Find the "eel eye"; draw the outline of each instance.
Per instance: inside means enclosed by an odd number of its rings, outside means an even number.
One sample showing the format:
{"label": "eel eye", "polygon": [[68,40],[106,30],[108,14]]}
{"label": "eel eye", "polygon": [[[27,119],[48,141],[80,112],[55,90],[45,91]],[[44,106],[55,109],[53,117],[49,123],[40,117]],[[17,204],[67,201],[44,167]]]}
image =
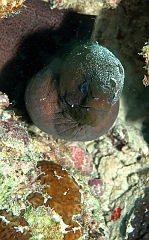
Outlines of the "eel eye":
{"label": "eel eye", "polygon": [[81,93],[86,94],[87,94],[88,90],[88,83],[86,82],[84,82],[81,87],[80,89]]}
{"label": "eel eye", "polygon": [[112,97],[112,100],[114,100],[115,96],[115,92]]}

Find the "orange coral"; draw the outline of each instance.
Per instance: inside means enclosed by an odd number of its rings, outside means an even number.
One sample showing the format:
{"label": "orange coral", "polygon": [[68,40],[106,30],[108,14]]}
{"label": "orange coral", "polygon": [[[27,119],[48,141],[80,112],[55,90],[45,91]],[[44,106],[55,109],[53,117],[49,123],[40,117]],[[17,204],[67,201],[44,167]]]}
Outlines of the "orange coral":
{"label": "orange coral", "polygon": [[12,239],[21,240],[26,240],[30,238],[31,236],[31,235],[30,231],[29,231],[24,228],[23,232],[19,231],[16,229],[15,228],[16,226],[25,227],[23,226],[28,226],[27,222],[25,220],[22,216],[23,215],[17,216],[15,216],[11,213],[1,209],[0,214],[1,215],[5,216],[6,221],[10,221],[9,224],[2,221],[2,218],[0,221],[0,239],[3,240],[14,240]]}
{"label": "orange coral", "polygon": [[80,237],[80,233],[78,230],[74,232],[73,233],[73,228],[75,227],[79,227],[77,223],[73,220],[73,216],[79,214],[81,214],[81,199],[80,188],[73,178],[73,177],[70,176],[66,170],[63,170],[61,166],[51,161],[40,161],[36,166],[40,167],[43,174],[39,176],[40,182],[45,186],[43,191],[47,193],[48,193],[49,197],[45,205],[49,206],[55,210],[58,214],[62,216],[64,223],[70,226],[69,229],[67,229],[69,233],[65,235],[65,239],[70,239],[68,236],[71,235],[71,239],[77,239],[76,240]]}
{"label": "orange coral", "polygon": [[36,208],[39,206],[42,206],[44,203],[44,199],[42,195],[43,194],[37,193],[30,193],[27,197],[26,199],[30,202],[33,207]]}
{"label": "orange coral", "polygon": [[1,19],[3,17],[9,16],[7,15],[14,13],[18,10],[25,0],[0,0],[0,15]]}
{"label": "orange coral", "polygon": [[[36,166],[40,169],[41,173],[38,178],[41,185],[40,192],[30,193],[26,198],[27,202],[31,204],[34,209],[40,206],[50,207],[52,209],[62,217],[63,221],[67,226],[66,230],[65,228],[64,240],[72,239],[70,240],[78,240],[81,235],[80,227],[77,222],[73,218],[74,214],[75,215],[81,214],[81,198],[80,187],[71,175],[58,164],[51,161],[39,161]],[[0,237],[2,240],[15,239],[14,238],[21,240],[29,239],[31,235],[32,231],[34,227],[30,226],[24,218],[25,209],[21,211],[19,216],[15,216],[10,212],[4,210],[0,210],[0,215],[5,217],[6,221],[0,220]],[[46,196],[47,200],[44,204],[44,196]],[[19,230],[20,226],[23,230],[21,233]],[[8,220],[10,224],[6,224]],[[28,231],[23,227],[27,227]],[[50,222],[49,225],[50,228]]]}

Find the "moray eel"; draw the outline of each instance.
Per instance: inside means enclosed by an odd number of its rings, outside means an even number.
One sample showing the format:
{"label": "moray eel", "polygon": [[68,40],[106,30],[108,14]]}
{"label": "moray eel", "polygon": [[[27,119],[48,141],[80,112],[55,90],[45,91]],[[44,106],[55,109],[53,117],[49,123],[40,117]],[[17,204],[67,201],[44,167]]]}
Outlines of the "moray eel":
{"label": "moray eel", "polygon": [[85,39],[89,39],[92,27],[91,25],[92,17],[84,16],[65,10],[51,10],[48,3],[38,0],[25,0],[26,8],[22,9],[20,14],[16,15],[12,18],[0,19],[0,90],[8,94],[10,101],[22,104],[23,95],[25,90],[25,106],[32,121],[42,130],[58,138],[69,140],[85,141],[95,139],[107,132],[114,122],[118,114],[119,102],[118,100],[122,91],[124,80],[124,70],[119,60],[107,49],[94,42]]}
{"label": "moray eel", "polygon": [[46,66],[40,71],[29,81],[25,94],[25,101],[27,110],[32,120],[41,130],[58,138],[62,138],[68,140],[86,141],[95,139],[102,135],[111,127],[117,116],[118,112],[118,101],[121,94],[124,82],[124,70],[119,60],[107,49],[96,42],[87,41],[77,43],[68,49],[61,58],[58,57],[53,59],[50,64]]}

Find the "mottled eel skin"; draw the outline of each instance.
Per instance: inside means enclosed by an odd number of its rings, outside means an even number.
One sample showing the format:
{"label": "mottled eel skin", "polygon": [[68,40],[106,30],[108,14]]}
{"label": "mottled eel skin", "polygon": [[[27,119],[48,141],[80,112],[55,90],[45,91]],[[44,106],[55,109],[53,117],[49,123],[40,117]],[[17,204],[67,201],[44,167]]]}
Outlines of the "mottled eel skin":
{"label": "mottled eel skin", "polygon": [[[52,11],[48,9],[47,4],[33,0],[27,1],[28,10],[26,15],[23,13],[17,16],[13,25],[9,19],[0,21],[0,40],[2,44],[0,47],[0,78],[2,89],[13,89],[17,83],[14,79],[13,84],[7,81],[3,81],[4,77],[8,80],[7,75],[7,70],[13,73],[25,83],[24,79],[30,79],[26,87],[25,96],[25,102],[26,108],[33,122],[42,130],[58,138],[69,140],[73,140],[86,141],[95,139],[102,135],[111,127],[117,116],[119,104],[118,102],[124,83],[124,70],[119,60],[107,49],[96,43],[89,41],[80,41],[66,46],[56,43],[55,31],[60,28],[67,12],[58,10]],[[45,42],[39,51],[38,43],[36,49],[38,52],[37,58],[34,55],[34,62],[26,62],[33,56],[25,54],[28,49],[28,34],[38,31],[33,42],[36,46],[36,41],[39,37],[38,32],[46,33],[42,31],[49,24],[48,37],[49,42]],[[70,32],[68,28],[63,34],[65,36]],[[73,34],[68,38],[66,42],[73,39]],[[49,39],[49,32],[53,35]],[[65,42],[65,37],[61,40],[61,42]],[[48,13],[48,18],[43,16]],[[21,51],[25,45],[25,51]],[[34,11],[40,8],[39,12]],[[50,47],[46,48],[48,43]],[[32,38],[29,38],[30,43]],[[18,29],[16,32],[16,25]],[[19,71],[19,77],[17,75]]]}

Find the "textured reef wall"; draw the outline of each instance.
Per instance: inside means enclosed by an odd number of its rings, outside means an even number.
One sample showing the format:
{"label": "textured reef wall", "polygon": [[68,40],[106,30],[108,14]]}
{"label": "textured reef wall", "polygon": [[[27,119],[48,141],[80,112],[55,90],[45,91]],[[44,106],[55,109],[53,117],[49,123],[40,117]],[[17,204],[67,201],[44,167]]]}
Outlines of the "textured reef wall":
{"label": "textured reef wall", "polygon": [[[149,156],[148,152],[149,136],[149,113],[148,108],[149,104],[148,57],[149,21],[148,14],[149,4],[148,0],[97,1],[73,2],[75,1],[48,1],[51,8],[73,8],[77,11],[89,14],[98,14],[94,27],[92,38],[108,48],[121,60],[125,70],[125,84],[120,103],[120,110],[116,122],[108,132],[97,140],[83,143],[58,140],[42,132],[24,117],[23,110],[19,112],[6,94],[0,92],[0,239],[5,240],[11,239],[26,240],[44,239],[95,240],[125,240],[148,239],[149,234],[148,219],[149,203],[148,199],[149,191]],[[18,9],[23,2],[13,1],[14,5],[7,6],[7,1],[0,1],[0,13],[3,17]]]}
{"label": "textured reef wall", "polygon": [[65,9],[73,9],[78,12],[86,14],[94,15],[98,15],[101,10],[111,8],[116,8],[118,4],[119,4],[121,0],[100,0],[84,1],[86,0],[81,1],[77,0],[72,1],[62,0],[49,0],[49,4],[50,3],[52,8]]}
{"label": "textured reef wall", "polygon": [[77,239],[81,236],[86,240],[90,235],[92,239],[102,235],[107,240],[108,233],[101,210],[98,199],[103,193],[103,185],[102,181],[96,180],[99,185],[96,194],[92,193],[92,187],[89,181],[94,179],[97,174],[93,168],[92,157],[86,150],[83,144],[75,142],[74,143],[57,141],[45,134],[31,134],[26,132],[27,127],[24,123],[20,123],[12,111],[3,111],[4,106],[9,106],[9,101],[6,95],[1,94],[0,99],[1,106],[0,133],[0,149],[1,153],[0,164],[0,226],[0,235],[1,239],[60,239]]}
{"label": "textured reef wall", "polygon": [[[108,8],[116,8],[120,0],[114,0],[116,1],[110,0],[105,1],[103,0],[81,1],[77,0],[73,1],[59,0],[45,0],[45,2],[48,2],[51,9],[55,9],[53,8],[60,9],[72,9],[77,12],[85,14],[96,15],[98,14],[101,9]],[[24,5],[25,7],[25,0],[1,0],[0,5],[0,17],[8,17],[9,15],[18,14],[21,9],[20,7]]]}

